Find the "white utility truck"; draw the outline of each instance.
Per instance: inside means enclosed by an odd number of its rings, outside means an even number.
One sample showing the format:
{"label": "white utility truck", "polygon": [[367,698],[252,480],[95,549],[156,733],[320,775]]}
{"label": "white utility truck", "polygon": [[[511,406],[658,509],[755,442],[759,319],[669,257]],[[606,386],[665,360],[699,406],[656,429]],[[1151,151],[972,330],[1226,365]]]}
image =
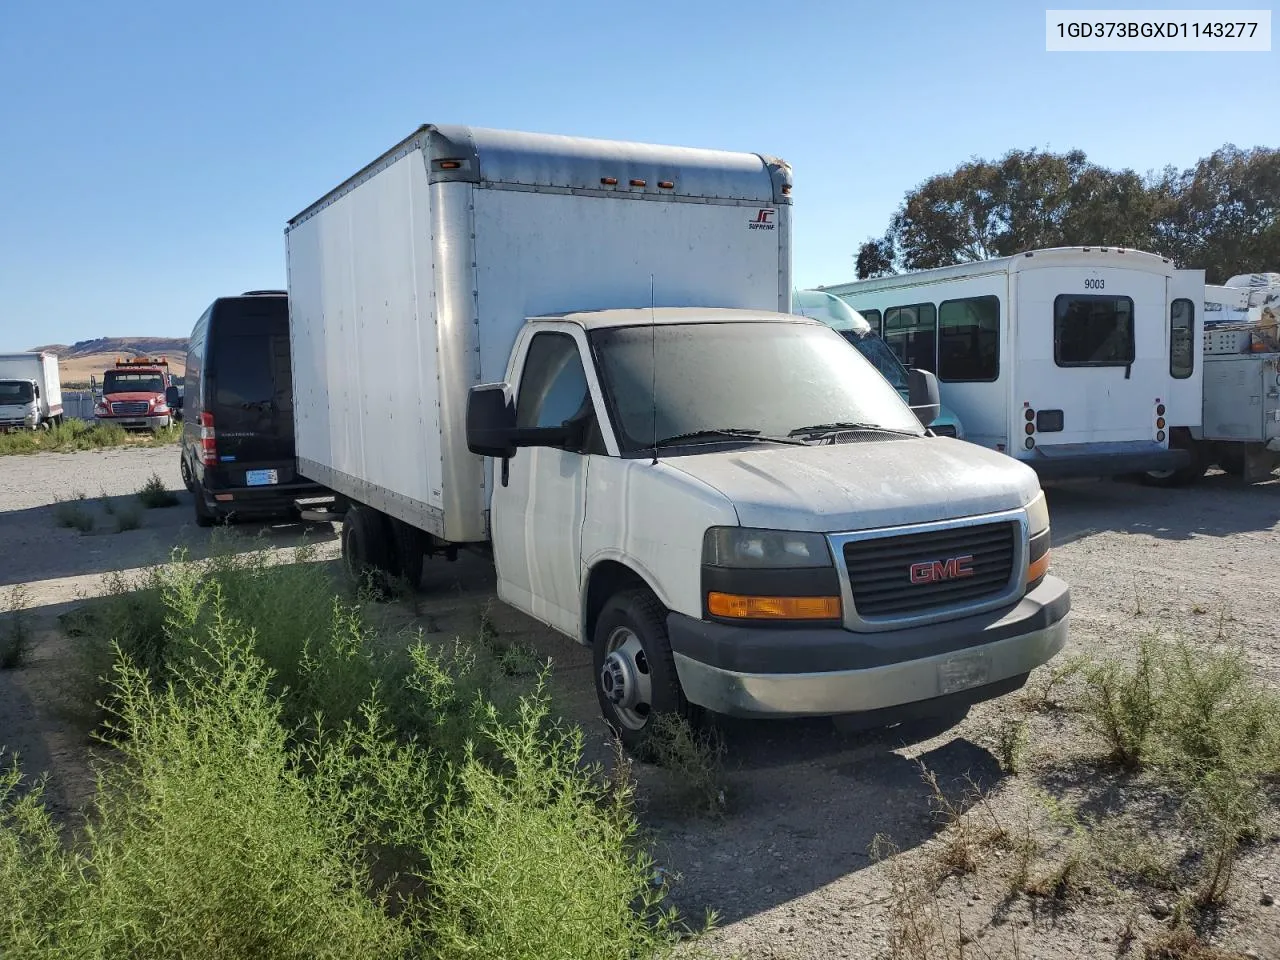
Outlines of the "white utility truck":
{"label": "white utility truck", "polygon": [[1203,408],[1198,423],[1174,426],[1171,442],[1187,449],[1192,460],[1183,469],[1154,478],[1167,484],[1186,484],[1201,478],[1212,463],[1247,483],[1269,480],[1280,463],[1280,273],[1233,276],[1226,284],[1205,287],[1203,334]]}
{"label": "white utility truck", "polygon": [[864,357],[828,326],[791,314],[791,172],[786,162],[764,156],[448,126],[424,126],[288,222],[286,238],[298,470],[344,500],[342,551],[353,574],[421,578],[423,556],[487,544],[495,560],[499,598],[594,650],[596,687],[604,716],[631,749],[645,745],[658,713],[847,716],[874,723],[954,712],[1021,686],[1067,640],[1068,585],[1048,574],[1049,516],[1035,473],[1010,458],[925,431],[938,409],[936,380],[913,370],[910,407]]}
{"label": "white utility truck", "polygon": [[1073,247],[1029,251],[1020,255],[882,278],[823,286],[865,316],[907,365],[937,373],[942,399],[964,422],[967,440],[1009,454],[1034,468],[1043,480],[1081,479],[1180,469],[1189,462],[1186,450],[1170,449],[1168,423],[1197,424],[1202,400],[1197,370],[1202,349],[1190,326],[1195,304],[1203,302],[1204,271],[1176,270],[1170,260],[1150,253],[1108,247]]}
{"label": "white utility truck", "polygon": [[64,417],[59,368],[57,356],[51,352],[45,351],[0,355],[0,431],[48,429],[62,423]]}

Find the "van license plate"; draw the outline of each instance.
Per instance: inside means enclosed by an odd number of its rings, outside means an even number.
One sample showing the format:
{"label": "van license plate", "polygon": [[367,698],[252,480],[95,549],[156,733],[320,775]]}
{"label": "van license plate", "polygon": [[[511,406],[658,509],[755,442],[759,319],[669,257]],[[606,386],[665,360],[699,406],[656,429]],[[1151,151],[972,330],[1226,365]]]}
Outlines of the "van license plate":
{"label": "van license plate", "polygon": [[944,695],[978,687],[990,682],[990,663],[985,651],[974,651],[951,657],[939,664],[939,694]]}
{"label": "van license plate", "polygon": [[247,486],[254,486],[273,485],[278,483],[278,477],[277,470],[273,469],[267,470],[250,470],[245,472]]}

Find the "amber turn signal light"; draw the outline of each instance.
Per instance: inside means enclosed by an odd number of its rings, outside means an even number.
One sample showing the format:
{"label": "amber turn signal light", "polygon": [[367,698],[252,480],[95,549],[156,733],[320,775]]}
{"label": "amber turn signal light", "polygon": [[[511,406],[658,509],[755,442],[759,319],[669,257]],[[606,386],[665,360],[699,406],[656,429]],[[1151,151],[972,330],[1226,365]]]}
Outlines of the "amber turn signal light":
{"label": "amber turn signal light", "polygon": [[1046,551],[1042,556],[1028,565],[1027,578],[1027,584],[1033,583],[1047,574],[1049,569],[1050,561],[1050,552]]}
{"label": "amber turn signal light", "polygon": [[841,602],[839,597],[768,597],[735,595],[716,592],[709,592],[707,600],[708,610],[712,615],[725,618],[741,619],[818,620],[830,620],[839,619],[841,615]]}

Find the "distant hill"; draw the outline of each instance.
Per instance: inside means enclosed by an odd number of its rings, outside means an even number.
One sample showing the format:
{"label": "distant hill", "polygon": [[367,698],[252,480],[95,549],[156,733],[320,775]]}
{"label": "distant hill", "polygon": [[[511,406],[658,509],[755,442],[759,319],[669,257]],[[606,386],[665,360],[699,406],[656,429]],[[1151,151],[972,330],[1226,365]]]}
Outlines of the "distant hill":
{"label": "distant hill", "polygon": [[173,374],[181,376],[184,372],[188,338],[136,337],[104,337],[70,344],[49,344],[33,347],[31,351],[47,351],[55,353],[59,359],[60,374],[63,385],[87,383],[95,375],[100,381],[104,371],[113,366],[118,358],[161,356],[166,358]]}

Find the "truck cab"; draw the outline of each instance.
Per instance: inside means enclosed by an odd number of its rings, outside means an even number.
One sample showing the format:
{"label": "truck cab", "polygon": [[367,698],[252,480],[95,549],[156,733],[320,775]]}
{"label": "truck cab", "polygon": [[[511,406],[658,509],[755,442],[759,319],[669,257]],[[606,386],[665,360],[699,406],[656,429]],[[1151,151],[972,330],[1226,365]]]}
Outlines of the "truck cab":
{"label": "truck cab", "polygon": [[6,432],[17,429],[38,429],[40,425],[37,382],[29,379],[0,379],[0,431]]}
{"label": "truck cab", "polygon": [[837,332],[809,318],[757,311],[675,308],[601,311],[531,318],[517,336],[504,382],[471,388],[466,437],[470,451],[492,458],[491,534],[500,599],[593,647],[601,711],[631,747],[643,745],[653,715],[707,710],[737,716],[878,715],[885,718],[942,712],[1014,690],[1065,645],[1069,590],[1048,572],[1048,508],[1033,470],[1003,455],[927,431],[937,412],[937,384],[930,373],[913,373],[910,406],[860,352],[846,350]]}
{"label": "truck cab", "polygon": [[58,359],[51,351],[0,355],[0,433],[16,430],[47,430],[62,423],[63,416]]}
{"label": "truck cab", "polygon": [[147,429],[156,431],[170,427],[174,423],[175,411],[170,405],[172,381],[166,357],[150,358],[117,358],[114,366],[104,372],[100,396],[95,409],[95,420],[117,424],[127,429]]}

